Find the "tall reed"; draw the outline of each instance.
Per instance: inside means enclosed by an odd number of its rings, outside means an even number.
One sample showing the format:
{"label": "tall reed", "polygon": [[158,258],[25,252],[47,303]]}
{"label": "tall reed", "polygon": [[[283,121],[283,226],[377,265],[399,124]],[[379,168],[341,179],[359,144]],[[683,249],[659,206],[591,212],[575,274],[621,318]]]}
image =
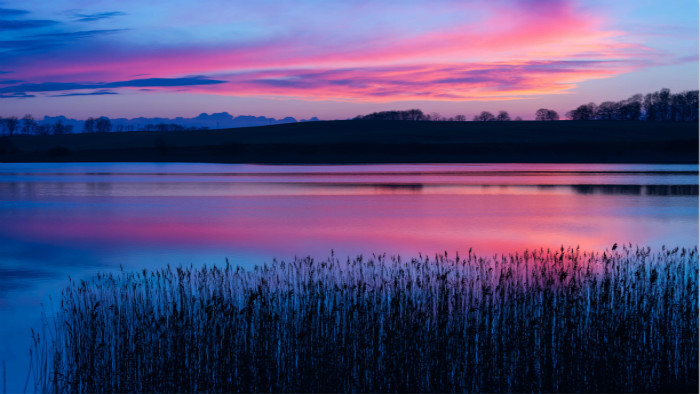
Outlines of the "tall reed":
{"label": "tall reed", "polygon": [[306,392],[373,391],[452,392],[695,391],[698,387],[698,250],[633,248],[629,245],[614,252],[583,252],[578,249],[534,250],[492,257],[439,255],[409,259],[375,254],[370,258],[276,261],[248,271],[231,266],[206,268],[168,267],[161,270],[99,275],[89,281],[71,282],[62,294],[59,311],[46,317],[42,335],[34,332],[33,369],[36,390],[69,392],[183,391]]}

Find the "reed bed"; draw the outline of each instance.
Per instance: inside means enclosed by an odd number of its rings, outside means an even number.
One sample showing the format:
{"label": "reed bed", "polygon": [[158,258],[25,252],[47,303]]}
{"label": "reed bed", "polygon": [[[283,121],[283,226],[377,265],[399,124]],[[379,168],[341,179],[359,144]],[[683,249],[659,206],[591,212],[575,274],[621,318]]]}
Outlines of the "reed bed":
{"label": "reed bed", "polygon": [[71,282],[63,292],[58,310],[48,315],[40,332],[34,332],[32,371],[36,390],[44,392],[125,392],[129,391],[186,392],[347,392],[351,391],[412,392],[604,392],[698,391],[698,249],[663,249],[657,252],[629,245],[612,252],[584,252],[576,249],[538,250],[488,257],[442,255],[404,259],[382,255],[341,260],[334,256],[322,261],[302,257],[289,262],[277,261],[247,271],[233,266],[202,268],[167,267],[161,270],[99,275],[89,281]]}

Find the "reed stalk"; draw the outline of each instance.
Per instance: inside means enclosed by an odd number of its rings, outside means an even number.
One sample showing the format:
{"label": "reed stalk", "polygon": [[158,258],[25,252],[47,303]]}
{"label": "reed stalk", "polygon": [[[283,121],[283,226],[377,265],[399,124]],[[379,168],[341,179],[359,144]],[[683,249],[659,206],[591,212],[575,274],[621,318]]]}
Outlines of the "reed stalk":
{"label": "reed stalk", "polygon": [[246,270],[227,264],[222,267],[167,267],[159,270],[98,275],[89,281],[71,281],[62,294],[58,311],[47,317],[41,335],[34,334],[33,362],[36,391],[77,392],[177,391],[182,392],[347,392],[351,391],[452,392],[681,392],[698,390],[698,249],[652,250],[629,245],[612,252],[584,252],[576,248],[553,250],[531,250],[499,256],[421,256],[409,259],[379,255],[341,260],[334,256],[320,261],[308,257],[274,262]]}

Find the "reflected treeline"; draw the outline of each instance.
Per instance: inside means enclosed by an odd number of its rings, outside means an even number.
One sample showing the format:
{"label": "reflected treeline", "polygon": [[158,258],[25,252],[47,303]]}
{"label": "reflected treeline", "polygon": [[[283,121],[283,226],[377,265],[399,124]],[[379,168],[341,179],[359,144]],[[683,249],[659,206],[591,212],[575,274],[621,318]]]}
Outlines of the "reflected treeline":
{"label": "reflected treeline", "polygon": [[26,286],[26,282],[47,279],[55,277],[55,275],[47,271],[37,269],[25,268],[0,267],[0,288],[0,304],[2,304],[4,295],[3,294],[10,291],[22,289]]}
{"label": "reflected treeline", "polygon": [[[571,187],[577,194],[605,194],[610,195],[615,194],[638,195],[663,196],[697,196],[699,193],[699,187],[696,183],[691,185],[572,185]],[[544,185],[539,188],[552,187]]]}
{"label": "reflected treeline", "polygon": [[697,196],[699,193],[699,187],[698,183],[693,185],[649,185],[645,186],[645,191],[647,195],[693,195]]}
{"label": "reflected treeline", "polygon": [[289,184],[300,185],[304,187],[331,188],[363,189],[373,189],[377,191],[409,192],[413,192],[417,193],[422,191],[425,185],[421,183],[380,183],[342,182],[344,183],[334,182],[330,183],[326,182],[310,183],[312,182],[301,182],[299,183],[286,183]]}
{"label": "reflected treeline", "polygon": [[82,195],[86,194],[90,195],[101,196],[110,195],[113,188],[114,183],[108,182],[0,182],[0,196],[16,198],[21,197],[43,195]]}
{"label": "reflected treeline", "polygon": [[401,184],[392,184],[386,183],[388,184],[375,184],[373,185],[376,190],[396,191],[415,192],[419,192],[423,190],[424,185],[419,183]]}
{"label": "reflected treeline", "polygon": [[[322,189],[343,189],[368,192],[386,192],[419,193],[426,192],[447,186],[464,190],[478,190],[496,188],[506,192],[515,188],[535,188],[543,191],[566,188],[577,194],[588,195],[594,194],[615,195],[678,196],[697,196],[700,192],[698,184],[672,185],[598,185],[594,184],[572,185],[545,185],[463,184],[458,183],[442,184],[407,183],[330,182],[247,182],[248,185],[267,186],[277,187],[277,192],[282,194],[286,193],[287,188],[292,186],[317,190]],[[0,195],[14,198],[44,194],[63,195],[69,194],[99,196],[114,195],[116,183],[108,182],[78,182],[74,183],[56,182],[35,183],[31,182],[0,182]],[[125,182],[119,184],[118,190],[126,188],[132,193],[142,193],[156,190],[163,195],[171,195],[170,191],[186,191],[190,183],[166,182],[151,183]],[[239,194],[231,187],[240,183],[215,182],[207,184],[207,190],[211,192],[219,190],[232,195]]]}

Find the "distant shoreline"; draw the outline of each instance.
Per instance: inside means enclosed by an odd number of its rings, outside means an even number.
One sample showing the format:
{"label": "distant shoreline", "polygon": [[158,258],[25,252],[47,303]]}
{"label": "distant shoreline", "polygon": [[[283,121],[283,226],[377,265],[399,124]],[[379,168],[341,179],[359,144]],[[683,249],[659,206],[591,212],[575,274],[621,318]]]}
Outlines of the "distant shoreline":
{"label": "distant shoreline", "polygon": [[34,136],[17,135],[0,137],[0,162],[189,162],[275,164],[354,164],[387,163],[604,163],[698,164],[698,124],[694,122],[681,123],[665,122],[607,121],[428,122],[406,121],[326,121],[204,131],[146,131]]}

